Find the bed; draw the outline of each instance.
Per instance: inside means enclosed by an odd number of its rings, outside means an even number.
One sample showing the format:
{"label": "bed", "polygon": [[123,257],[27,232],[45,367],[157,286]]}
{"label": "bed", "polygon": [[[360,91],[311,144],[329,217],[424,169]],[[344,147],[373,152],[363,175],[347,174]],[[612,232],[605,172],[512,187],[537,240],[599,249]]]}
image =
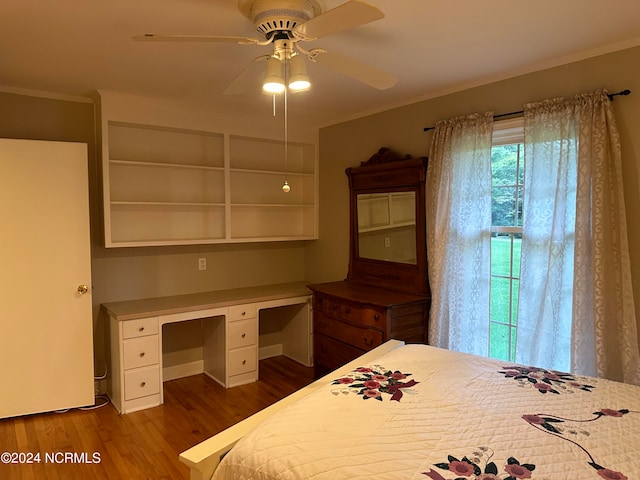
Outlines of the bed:
{"label": "bed", "polygon": [[181,454],[181,460],[190,467],[192,479],[234,480],[353,479],[492,480],[497,479],[640,480],[640,387],[616,382],[549,371],[421,345],[405,345],[401,342],[390,341],[259,413]]}

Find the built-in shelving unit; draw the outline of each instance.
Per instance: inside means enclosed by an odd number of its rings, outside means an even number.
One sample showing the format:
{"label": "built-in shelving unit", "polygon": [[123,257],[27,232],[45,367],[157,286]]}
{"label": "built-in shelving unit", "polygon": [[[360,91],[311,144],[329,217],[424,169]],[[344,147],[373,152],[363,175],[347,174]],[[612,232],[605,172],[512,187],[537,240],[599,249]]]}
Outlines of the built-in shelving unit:
{"label": "built-in shelving unit", "polygon": [[[112,121],[107,121],[107,128],[103,130],[103,166],[105,246],[112,247],[288,240],[317,239],[317,187],[315,145],[289,142],[285,159],[283,143],[272,140],[216,133]],[[291,187],[290,193],[284,193],[281,187],[286,178]]]}
{"label": "built-in shelving unit", "polygon": [[[298,238],[315,238],[316,234],[316,182],[314,146],[309,144],[289,143],[286,161],[283,154],[283,146],[281,142],[262,140],[247,137],[231,136],[229,141],[230,159],[230,177],[231,239],[271,238],[275,239]],[[284,193],[281,187],[286,179],[291,187],[290,192]]]}

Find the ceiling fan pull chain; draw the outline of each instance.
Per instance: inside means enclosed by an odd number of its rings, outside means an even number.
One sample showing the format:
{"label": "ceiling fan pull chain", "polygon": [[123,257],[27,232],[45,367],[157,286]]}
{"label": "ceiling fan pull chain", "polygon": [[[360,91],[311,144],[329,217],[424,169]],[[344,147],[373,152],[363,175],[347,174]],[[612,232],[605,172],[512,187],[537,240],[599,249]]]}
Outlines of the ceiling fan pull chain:
{"label": "ceiling fan pull chain", "polygon": [[284,80],[285,84],[284,95],[284,148],[285,174],[285,179],[283,184],[282,189],[284,193],[288,193],[291,187],[288,182],[288,85],[288,58],[289,57],[285,56],[283,61],[284,67]]}

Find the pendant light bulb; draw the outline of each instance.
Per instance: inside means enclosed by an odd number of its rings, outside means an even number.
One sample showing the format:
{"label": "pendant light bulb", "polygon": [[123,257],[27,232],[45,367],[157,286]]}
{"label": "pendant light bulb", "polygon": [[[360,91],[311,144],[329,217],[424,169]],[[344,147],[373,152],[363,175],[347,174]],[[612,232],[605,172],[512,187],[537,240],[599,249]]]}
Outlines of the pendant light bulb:
{"label": "pendant light bulb", "polygon": [[293,91],[304,91],[309,89],[311,85],[307,72],[304,57],[298,54],[292,56],[290,62],[290,76],[288,86]]}
{"label": "pendant light bulb", "polygon": [[286,179],[283,184],[282,189],[284,193],[288,193],[289,192],[291,188]]}
{"label": "pendant light bulb", "polygon": [[263,90],[268,93],[281,93],[285,90],[285,85],[282,73],[282,63],[277,57],[270,57],[267,61],[265,78],[263,84]]}

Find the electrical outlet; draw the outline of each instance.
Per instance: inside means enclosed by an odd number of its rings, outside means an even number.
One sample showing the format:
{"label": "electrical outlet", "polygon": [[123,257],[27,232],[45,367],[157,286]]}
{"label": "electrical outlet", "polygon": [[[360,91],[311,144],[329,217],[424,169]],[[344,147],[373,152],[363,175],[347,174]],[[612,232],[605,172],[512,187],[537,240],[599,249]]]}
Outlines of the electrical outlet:
{"label": "electrical outlet", "polygon": [[203,271],[206,270],[207,266],[206,258],[199,258],[198,261],[198,269],[199,271]]}
{"label": "electrical outlet", "polygon": [[385,237],[384,239],[384,243],[385,247],[390,247],[390,237]]}

